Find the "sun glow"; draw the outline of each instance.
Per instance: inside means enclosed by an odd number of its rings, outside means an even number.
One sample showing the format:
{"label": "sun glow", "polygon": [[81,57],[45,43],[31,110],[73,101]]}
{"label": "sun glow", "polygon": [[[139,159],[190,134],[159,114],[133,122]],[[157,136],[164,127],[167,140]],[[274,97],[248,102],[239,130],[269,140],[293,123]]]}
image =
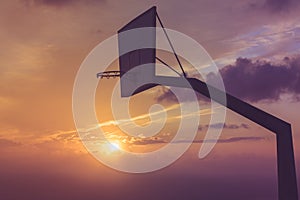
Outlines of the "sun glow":
{"label": "sun glow", "polygon": [[120,150],[120,146],[118,142],[111,142],[111,144],[115,149]]}
{"label": "sun glow", "polygon": [[119,143],[120,142],[112,141],[106,141],[106,142],[99,144],[99,147],[97,144],[97,150],[94,151],[101,152],[103,154],[108,155],[117,154],[122,152],[122,149]]}

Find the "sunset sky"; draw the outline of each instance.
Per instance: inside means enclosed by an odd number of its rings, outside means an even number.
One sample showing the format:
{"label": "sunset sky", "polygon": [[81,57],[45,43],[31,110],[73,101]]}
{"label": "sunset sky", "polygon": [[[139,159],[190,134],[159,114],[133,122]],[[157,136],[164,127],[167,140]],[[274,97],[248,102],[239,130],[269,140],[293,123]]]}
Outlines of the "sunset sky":
{"label": "sunset sky", "polygon": [[[272,200],[277,198],[276,143],[274,134],[250,121],[228,110],[225,124],[219,141],[211,153],[205,159],[199,159],[198,154],[206,132],[211,114],[210,103],[199,95],[200,110],[190,114],[200,117],[200,125],[194,142],[186,153],[173,164],[161,170],[145,174],[130,174],[117,171],[105,166],[88,153],[78,136],[72,113],[72,94],[74,81],[81,64],[92,49],[101,42],[114,34],[133,18],[155,5],[160,17],[167,28],[179,31],[193,38],[205,48],[218,67],[223,78],[226,91],[292,124],[296,165],[300,169],[300,77],[300,2],[296,0],[197,0],[182,1],[176,0],[128,0],[124,1],[104,0],[9,0],[0,2],[0,71],[0,199],[48,200],[115,199],[200,199],[217,200],[221,199]],[[167,144],[175,135],[181,119],[189,116],[181,116],[178,103],[167,88],[157,87],[132,97],[129,106],[133,121],[141,125],[148,125],[150,117],[148,111],[151,105],[158,103],[164,106],[168,115],[165,125],[158,135],[145,139],[142,132],[139,138],[129,137],[118,128],[119,123],[127,124],[128,120],[116,121],[112,116],[110,105],[111,92],[118,79],[104,79],[99,82],[96,95],[96,110],[99,121],[98,126],[103,128],[107,136],[114,144],[114,148],[98,149],[112,155],[122,149],[133,152],[149,152],[160,148]],[[109,69],[118,69],[118,62],[113,62]],[[298,182],[300,181],[300,170],[297,170]],[[220,128],[219,124],[214,124],[213,128]],[[188,97],[184,103],[190,103]]]}

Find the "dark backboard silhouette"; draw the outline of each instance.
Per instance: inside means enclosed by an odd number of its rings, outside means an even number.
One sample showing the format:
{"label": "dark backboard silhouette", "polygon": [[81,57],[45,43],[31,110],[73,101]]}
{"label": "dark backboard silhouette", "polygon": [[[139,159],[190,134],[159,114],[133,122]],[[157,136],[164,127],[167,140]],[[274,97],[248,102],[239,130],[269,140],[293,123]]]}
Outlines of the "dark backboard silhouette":
{"label": "dark backboard silhouette", "polygon": [[[134,73],[131,77],[138,77],[142,79],[154,77],[155,75],[155,66],[156,48],[146,48],[148,49],[140,49],[134,50],[119,56],[119,61],[121,81],[121,97],[128,97],[132,95],[132,91],[135,90],[135,82],[133,82],[129,79],[123,77],[126,72],[129,78],[130,76],[129,71],[135,67],[145,64],[148,64],[146,68],[143,68],[142,71],[136,69]],[[118,31],[119,36],[118,38],[119,52],[125,52],[127,47],[126,45],[128,41],[132,41],[132,38],[128,38],[126,34],[122,34],[120,37],[120,33],[134,29],[140,28],[151,27],[153,28],[156,27],[156,7],[153,7],[148,10],[134,19]],[[147,31],[147,34],[139,34],[136,39],[152,45],[154,47],[155,47],[156,43],[156,35],[155,28],[151,30]],[[142,86],[138,91],[135,91],[135,94],[141,92],[154,86],[156,86],[151,84]]]}
{"label": "dark backboard silhouette", "polygon": [[[181,87],[187,87],[183,80],[187,80],[195,91],[225,106],[235,112],[243,116],[269,130],[276,134],[277,148],[278,189],[279,195],[279,200],[298,200],[297,182],[296,175],[294,155],[292,135],[291,124],[280,119],[233,96],[212,86],[208,85],[202,81],[194,78],[187,78],[183,70],[184,76],[178,77],[171,77],[155,76],[155,49],[139,49],[120,56],[119,60],[121,81],[121,97],[128,97],[132,95],[143,91],[157,85]],[[137,17],[117,32],[119,33],[136,28],[149,27],[156,27],[156,17],[161,21],[158,16],[156,11],[156,7],[153,7]],[[140,77],[154,77],[156,84],[140,85],[135,85],[127,79],[122,79],[125,73],[137,66],[148,63],[152,63],[148,67],[137,71],[137,73],[132,74],[133,78],[137,76]],[[139,36],[143,41],[151,42],[155,45],[155,31],[152,31],[147,34]],[[126,38],[119,38],[119,50],[121,53],[126,46],[124,46]],[[209,92],[212,92],[217,95],[211,96]],[[222,97],[225,95],[226,97],[226,103]],[[178,58],[174,50],[173,52],[177,58]],[[134,89],[138,87],[138,91]]]}

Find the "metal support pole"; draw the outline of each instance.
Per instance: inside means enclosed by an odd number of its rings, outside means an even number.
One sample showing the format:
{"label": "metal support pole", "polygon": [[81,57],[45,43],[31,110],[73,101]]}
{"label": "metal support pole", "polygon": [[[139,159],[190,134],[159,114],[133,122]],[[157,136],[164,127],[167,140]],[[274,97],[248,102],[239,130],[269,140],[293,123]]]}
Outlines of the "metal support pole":
{"label": "metal support pole", "polygon": [[[277,159],[278,181],[278,186],[279,200],[298,200],[298,196],[297,181],[294,154],[292,135],[291,125],[288,123],[276,117],[237,98],[214,87],[210,86],[206,84],[202,81],[194,78],[186,78],[194,90],[203,95],[225,106],[235,112],[271,131],[276,134],[277,146]],[[165,86],[186,87],[190,87],[183,81],[179,80],[185,78],[171,77],[167,77],[157,76],[155,81],[161,85]],[[218,98],[224,96],[222,95],[226,95],[226,103],[223,98]],[[210,96],[209,91],[213,92],[216,95]]]}

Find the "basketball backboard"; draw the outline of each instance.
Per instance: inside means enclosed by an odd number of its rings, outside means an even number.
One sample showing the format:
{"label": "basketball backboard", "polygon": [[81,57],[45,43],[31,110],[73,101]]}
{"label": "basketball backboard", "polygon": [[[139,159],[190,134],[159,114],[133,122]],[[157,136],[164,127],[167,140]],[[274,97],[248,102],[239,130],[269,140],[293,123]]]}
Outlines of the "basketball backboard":
{"label": "basketball backboard", "polygon": [[[119,60],[121,83],[121,97],[128,97],[143,91],[152,87],[156,86],[158,84],[150,84],[144,85],[137,89],[136,87],[141,81],[148,80],[155,76],[155,66],[156,48],[149,48],[137,49],[121,55],[121,52],[127,52],[128,42],[129,42],[142,41],[155,47],[156,43],[156,33],[155,29],[156,25],[156,7],[152,7],[131,21],[118,31],[118,45],[120,55]],[[134,36],[134,41],[131,34],[124,34],[124,32],[140,28],[146,28],[151,26],[153,29],[146,30],[146,34],[138,34]],[[147,64],[147,66],[143,68],[143,70],[136,69],[133,71],[129,71],[138,66],[144,65]]]}

